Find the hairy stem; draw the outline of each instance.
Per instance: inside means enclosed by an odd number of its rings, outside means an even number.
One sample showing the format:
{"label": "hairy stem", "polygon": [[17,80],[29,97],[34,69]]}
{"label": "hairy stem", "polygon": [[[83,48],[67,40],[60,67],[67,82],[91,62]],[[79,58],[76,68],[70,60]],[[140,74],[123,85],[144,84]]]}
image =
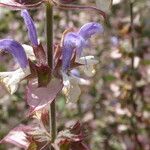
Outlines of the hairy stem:
{"label": "hairy stem", "polygon": [[[46,28],[47,44],[47,53],[48,63],[51,69],[53,68],[53,6],[49,3],[47,3],[46,6]],[[49,118],[50,122],[49,120],[50,124],[49,122],[50,129],[51,139],[52,144],[54,142],[56,135],[56,117],[55,104],[55,100],[50,104],[49,113]],[[53,150],[52,146],[51,149],[52,150]]]}

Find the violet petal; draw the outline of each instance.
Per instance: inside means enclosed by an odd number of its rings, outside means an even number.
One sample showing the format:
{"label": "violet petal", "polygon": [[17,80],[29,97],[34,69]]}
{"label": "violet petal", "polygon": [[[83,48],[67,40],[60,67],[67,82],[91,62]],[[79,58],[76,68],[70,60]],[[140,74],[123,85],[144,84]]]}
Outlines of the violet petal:
{"label": "violet petal", "polygon": [[78,49],[82,49],[84,47],[85,43],[84,39],[78,34],[76,33],[71,32],[67,34],[64,39],[63,52],[62,57],[63,55],[62,60],[63,64],[62,65],[63,71],[67,70],[70,66],[71,58],[73,53],[75,49],[78,51]]}
{"label": "violet petal", "polygon": [[97,33],[102,33],[103,32],[103,28],[101,24],[94,22],[89,22],[91,23],[87,23],[81,27],[78,33],[80,34],[78,35],[81,35],[86,41],[88,39],[93,35]]}
{"label": "violet petal", "polygon": [[0,49],[4,50],[4,51],[8,52],[13,55],[14,59],[15,58],[19,64],[21,68],[26,68],[28,64],[27,56],[26,55],[23,47],[17,42],[11,39],[2,39],[4,40],[0,40]]}
{"label": "violet petal", "polygon": [[21,15],[23,18],[25,23],[28,30],[28,35],[31,42],[33,46],[38,46],[38,42],[36,29],[34,23],[27,10],[23,10],[21,11]]}

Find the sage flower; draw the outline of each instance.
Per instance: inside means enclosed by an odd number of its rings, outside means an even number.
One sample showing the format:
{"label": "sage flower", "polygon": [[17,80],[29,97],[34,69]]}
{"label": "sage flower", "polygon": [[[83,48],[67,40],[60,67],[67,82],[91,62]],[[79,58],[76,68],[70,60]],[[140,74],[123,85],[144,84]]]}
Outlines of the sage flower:
{"label": "sage flower", "polygon": [[30,69],[29,69],[27,57],[25,53],[24,49],[21,44],[11,39],[2,39],[4,40],[0,40],[0,50],[2,50],[10,53],[16,60],[20,66],[17,70],[8,72],[0,72],[0,82],[4,84],[9,93],[12,94],[17,90],[19,82],[25,78],[26,76],[30,74]]}
{"label": "sage flower", "polygon": [[77,32],[71,32],[67,33],[64,39],[63,45],[62,56],[62,69],[64,72],[68,70],[66,69],[69,69],[71,60],[73,53],[76,53],[78,57],[82,57],[81,56],[83,49],[87,47],[88,43],[88,41],[91,37],[93,35],[97,33],[101,33],[103,32],[103,28],[101,24],[93,22],[89,23],[88,23],[81,27],[79,31]]}
{"label": "sage flower", "polygon": [[[76,69],[75,71],[74,69],[72,70],[71,70],[69,75],[65,73],[62,73],[63,78],[63,82],[64,86],[62,91],[65,96],[66,96],[66,100],[68,101],[65,102],[76,102],[79,98],[81,93],[80,86],[81,85],[90,85],[90,81],[85,79],[81,78],[79,74]],[[80,68],[84,71],[86,75],[90,77],[94,75],[95,71],[94,67],[98,62],[95,58],[94,60],[94,56],[86,56],[84,57],[83,57],[76,59],[76,63],[77,62],[81,64]]]}
{"label": "sage flower", "polygon": [[89,41],[92,35],[101,33],[103,32],[103,28],[101,24],[93,22],[91,22],[82,26],[78,32],[68,32],[65,36],[63,41],[62,52],[62,67],[63,85],[64,83],[63,92],[67,98],[67,102],[71,101],[72,102],[76,101],[78,100],[81,93],[81,91],[79,85],[83,83],[88,85],[87,82],[83,81],[83,79],[79,77],[71,75],[71,70],[69,74],[69,72],[72,68],[71,67],[72,60],[75,56],[75,62],[73,63],[79,64],[79,66],[83,68],[84,72],[90,77],[94,75],[95,71],[94,66],[99,62],[93,58],[95,57],[93,56],[85,56],[81,57],[82,55],[83,49],[88,47]]}
{"label": "sage flower", "polygon": [[[32,61],[34,58],[33,48],[32,48],[28,46],[22,45],[18,42],[12,39],[4,39],[0,40],[0,49],[9,53],[12,54],[12,55],[19,65],[20,66],[17,70],[13,71],[4,72],[0,72],[0,82],[6,87],[7,91],[11,94],[15,93],[17,89],[20,82],[31,73],[30,68],[28,63],[28,58],[30,58],[31,58]],[[27,11],[28,10],[22,10],[21,14],[24,19],[28,32],[29,38],[33,46],[36,47],[38,46],[38,43],[36,30],[32,19]],[[27,59],[27,55],[28,57]]]}

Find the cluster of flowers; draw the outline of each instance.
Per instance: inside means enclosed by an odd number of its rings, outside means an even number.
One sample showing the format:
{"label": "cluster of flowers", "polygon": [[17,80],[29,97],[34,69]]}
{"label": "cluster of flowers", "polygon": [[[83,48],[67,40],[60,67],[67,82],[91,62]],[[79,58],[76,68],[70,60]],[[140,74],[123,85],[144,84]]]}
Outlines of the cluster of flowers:
{"label": "cluster of flowers", "polygon": [[[50,143],[50,136],[48,132],[45,127],[45,122],[48,122],[47,115],[46,106],[52,102],[60,91],[63,91],[66,96],[68,101],[75,101],[78,99],[81,92],[78,84],[87,83],[84,79],[80,78],[76,69],[74,68],[85,66],[85,70],[88,69],[88,72],[92,72],[94,65],[98,63],[98,61],[94,59],[94,56],[86,56],[82,57],[82,52],[84,48],[88,47],[90,37],[95,34],[103,32],[103,28],[101,24],[95,22],[91,22],[84,25],[77,31],[73,31],[72,29],[68,29],[63,33],[62,38],[60,44],[54,45],[53,67],[51,68],[48,64],[45,52],[42,45],[39,41],[37,36],[37,32],[33,21],[26,9],[21,9],[21,15],[23,18],[28,31],[28,35],[31,43],[31,46],[20,43],[12,39],[4,39],[0,40],[0,51],[2,50],[12,54],[12,55],[19,65],[18,69],[14,71],[4,72],[0,72],[0,82],[6,87],[7,91],[11,94],[15,93],[18,88],[18,86],[21,81],[26,79],[28,83],[26,94],[26,101],[30,108],[29,115],[37,118],[41,122],[40,120],[44,120],[40,126],[34,125],[30,126],[20,125],[11,131],[9,133],[5,138],[1,140],[1,144],[2,143],[8,142],[16,145],[26,149],[35,145],[40,145],[40,148],[45,147]],[[68,135],[69,142],[78,142],[80,146],[86,147],[81,143],[83,139],[83,135],[75,138],[70,130],[66,130],[65,136]],[[57,135],[60,137],[53,143],[53,147],[57,147],[64,140],[66,143],[66,139],[61,140],[64,134],[62,133]],[[43,1],[39,1],[35,3],[38,4]],[[0,0],[0,2],[0,7],[2,4]],[[58,142],[58,139],[61,141]]]}

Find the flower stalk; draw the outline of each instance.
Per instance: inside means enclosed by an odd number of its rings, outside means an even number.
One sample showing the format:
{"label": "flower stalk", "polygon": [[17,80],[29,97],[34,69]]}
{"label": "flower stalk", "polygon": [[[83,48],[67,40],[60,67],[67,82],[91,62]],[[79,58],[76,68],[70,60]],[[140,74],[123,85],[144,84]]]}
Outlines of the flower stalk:
{"label": "flower stalk", "polygon": [[[46,29],[47,45],[47,52],[48,64],[52,70],[53,66],[53,7],[51,3],[47,2],[46,5]],[[55,100],[50,104],[49,113],[49,123],[51,138],[51,142],[54,142],[56,135],[56,117],[55,104]]]}

